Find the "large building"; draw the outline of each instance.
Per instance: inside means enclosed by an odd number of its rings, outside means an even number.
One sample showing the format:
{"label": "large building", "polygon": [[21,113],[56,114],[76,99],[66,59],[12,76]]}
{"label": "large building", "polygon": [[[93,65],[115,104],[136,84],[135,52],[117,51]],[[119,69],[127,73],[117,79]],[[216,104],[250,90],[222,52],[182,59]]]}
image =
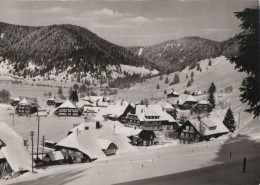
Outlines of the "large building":
{"label": "large building", "polygon": [[197,142],[210,140],[210,138],[215,138],[228,133],[229,131],[219,118],[209,118],[191,119],[187,121],[178,129],[178,136],[180,143],[184,144],[188,144]]}
{"label": "large building", "polygon": [[24,139],[20,136],[10,127],[5,123],[4,122],[0,122],[0,179],[4,177],[14,177],[25,172],[30,171],[31,171],[32,166],[31,165],[35,163],[33,162],[32,164],[32,159],[29,153],[26,149],[24,145]]}
{"label": "large building", "polygon": [[193,106],[197,104],[198,101],[192,96],[190,95],[182,94],[179,98],[177,102],[177,105],[180,109],[185,110],[192,109]]}
{"label": "large building", "polygon": [[136,105],[127,115],[125,125],[129,127],[133,127],[140,128],[144,130],[175,130],[179,127],[175,119],[169,114],[166,111],[161,105]]}
{"label": "large building", "polygon": [[29,115],[37,112],[38,110],[38,105],[36,99],[33,99],[25,98],[19,102],[16,107],[16,113],[18,114],[25,115]]}
{"label": "large building", "polygon": [[74,117],[72,116],[78,117],[76,116],[81,116],[81,110],[75,105],[71,102],[71,101],[67,100],[62,104],[55,110],[55,114],[58,116],[70,116]]}

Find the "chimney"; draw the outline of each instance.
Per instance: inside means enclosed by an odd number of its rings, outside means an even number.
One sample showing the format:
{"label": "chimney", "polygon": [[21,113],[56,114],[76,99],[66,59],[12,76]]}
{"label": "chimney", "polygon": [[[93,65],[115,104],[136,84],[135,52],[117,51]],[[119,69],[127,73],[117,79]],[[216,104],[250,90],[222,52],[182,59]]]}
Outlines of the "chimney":
{"label": "chimney", "polygon": [[148,104],[146,104],[146,107],[148,107]]}
{"label": "chimney", "polygon": [[85,126],[85,130],[89,130],[89,126]]}
{"label": "chimney", "polygon": [[162,107],[162,111],[164,112],[164,107]]}

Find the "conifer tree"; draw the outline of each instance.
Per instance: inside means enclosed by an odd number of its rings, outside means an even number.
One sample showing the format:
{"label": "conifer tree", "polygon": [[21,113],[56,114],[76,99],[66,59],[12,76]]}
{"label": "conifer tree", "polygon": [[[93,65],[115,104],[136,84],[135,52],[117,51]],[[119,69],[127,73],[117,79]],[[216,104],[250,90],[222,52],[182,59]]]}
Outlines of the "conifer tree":
{"label": "conifer tree", "polygon": [[192,71],[191,73],[191,77],[194,77],[194,73]]}
{"label": "conifer tree", "polygon": [[209,101],[212,108],[215,108],[215,100],[214,93],[212,92],[210,92],[208,97],[208,101]]}
{"label": "conifer tree", "polygon": [[167,92],[168,91],[164,90],[164,94],[167,94]]}
{"label": "conifer tree", "polygon": [[255,117],[260,116],[260,95],[259,91],[260,87],[259,78],[260,80],[259,56],[259,9],[251,9],[247,8],[240,12],[235,12],[235,16],[242,21],[240,26],[243,30],[243,34],[241,34],[237,37],[240,39],[239,51],[238,54],[229,58],[230,62],[235,64],[235,68],[240,72],[246,72],[247,74],[246,81],[246,85],[240,88],[241,93],[240,97],[241,97],[240,101],[243,103],[246,103],[251,107],[245,110],[245,111],[253,113]]}
{"label": "conifer tree", "polygon": [[187,87],[191,86],[191,81],[189,80],[187,84]]}
{"label": "conifer tree", "polygon": [[188,74],[186,74],[186,79],[188,79]]}
{"label": "conifer tree", "polygon": [[159,83],[158,85],[157,83],[156,89],[160,89]]}
{"label": "conifer tree", "polygon": [[212,93],[210,92],[215,93],[216,91],[216,87],[214,83],[212,82],[208,90],[208,93]]}
{"label": "conifer tree", "polygon": [[163,80],[162,74],[159,79],[159,80]]}
{"label": "conifer tree", "polygon": [[236,128],[234,117],[232,110],[229,108],[226,113],[225,117],[223,121],[223,124],[228,128],[230,132],[234,132]]}
{"label": "conifer tree", "polygon": [[168,76],[167,78],[166,76],[165,83],[166,84],[170,83],[169,82]]}
{"label": "conifer tree", "polygon": [[177,74],[175,74],[173,82],[173,84],[178,84],[180,82],[179,75]]}
{"label": "conifer tree", "polygon": [[213,65],[212,64],[211,60],[210,58],[208,65],[209,66]]}

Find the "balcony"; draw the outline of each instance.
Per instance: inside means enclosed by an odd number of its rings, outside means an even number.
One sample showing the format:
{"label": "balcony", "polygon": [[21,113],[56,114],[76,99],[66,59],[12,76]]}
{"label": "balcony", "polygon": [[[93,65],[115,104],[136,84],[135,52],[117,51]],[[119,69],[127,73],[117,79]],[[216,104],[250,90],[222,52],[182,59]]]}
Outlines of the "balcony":
{"label": "balcony", "polygon": [[183,132],[191,133],[195,133],[195,131],[193,130],[187,129],[183,129]]}

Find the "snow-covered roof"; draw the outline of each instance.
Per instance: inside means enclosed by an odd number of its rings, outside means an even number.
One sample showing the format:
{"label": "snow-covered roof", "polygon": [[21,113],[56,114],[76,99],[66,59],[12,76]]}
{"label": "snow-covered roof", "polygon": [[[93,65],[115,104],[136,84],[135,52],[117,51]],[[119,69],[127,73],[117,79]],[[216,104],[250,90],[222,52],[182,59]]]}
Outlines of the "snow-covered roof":
{"label": "snow-covered roof", "polygon": [[[96,129],[96,124],[95,122],[91,122],[83,123],[72,129],[71,132],[76,133],[78,128],[79,135],[84,132],[90,133],[93,137],[95,137],[99,139],[102,139],[110,141],[110,142],[115,144],[118,148],[118,153],[128,152],[136,149],[130,143],[130,139],[124,134],[118,134],[116,133],[117,127],[121,127],[124,126],[124,125],[117,121],[115,121],[107,120],[109,121],[101,122],[102,126],[102,128],[98,129]],[[89,127],[89,129],[85,131],[85,127]]]}
{"label": "snow-covered roof", "polygon": [[103,116],[106,115],[110,115],[108,116],[117,118],[121,116],[125,111],[128,106],[130,105],[129,102],[122,100],[123,101],[118,101],[116,104],[112,105],[110,105],[104,109],[98,112],[97,117],[96,115],[96,120],[98,121],[102,121],[104,120]]}
{"label": "snow-covered roof", "polygon": [[179,96],[179,105],[182,105],[186,102],[197,102],[197,101],[192,95],[182,94]]}
{"label": "snow-covered roof", "polygon": [[21,170],[31,170],[31,162],[32,164],[31,158],[28,152],[24,146],[24,141],[22,137],[17,134],[14,130],[5,123],[4,122],[0,122],[0,140],[4,142],[6,144],[0,150],[2,154],[6,159],[11,167],[15,172],[17,172]]}
{"label": "snow-covered roof", "polygon": [[[221,122],[223,121],[216,117],[211,117],[209,118],[201,118],[201,121],[197,120],[199,119],[193,119],[188,121],[203,135],[206,136],[222,133],[228,133],[229,131],[225,125]],[[202,130],[204,131],[201,131]]]}
{"label": "snow-covered roof", "polygon": [[[163,109],[160,105],[156,104],[154,105],[137,105],[135,109],[135,114],[141,122],[142,121],[163,121],[176,122],[176,120],[164,110]],[[147,119],[146,116],[159,116],[159,119],[156,118],[152,119]],[[129,115],[131,114],[130,112]]]}
{"label": "snow-covered roof", "polygon": [[19,96],[15,98],[14,97],[13,101],[20,101],[20,97]]}
{"label": "snow-covered roof", "polygon": [[197,104],[210,105],[209,101],[203,100],[202,100]]}
{"label": "snow-covered roof", "polygon": [[102,149],[106,149],[104,150],[108,149],[108,148],[113,142],[109,140],[98,138],[99,147]]}
{"label": "snow-covered roof", "polygon": [[122,126],[115,126],[115,133],[117,134],[124,135],[128,137],[132,136],[136,136],[143,130],[141,129],[136,129],[128,127]]}
{"label": "snow-covered roof", "polygon": [[47,100],[50,101],[54,101],[54,97],[51,97]]}
{"label": "snow-covered roof", "polygon": [[87,155],[92,159],[105,157],[105,155],[100,148],[98,138],[96,137],[87,130],[82,130],[84,131],[74,132],[73,132],[59,142],[58,142],[56,146],[60,146],[63,147],[76,149]]}
{"label": "snow-covered roof", "polygon": [[29,101],[25,98],[18,103],[21,105],[29,105]]}
{"label": "snow-covered roof", "polygon": [[193,93],[197,95],[203,94],[202,93],[200,90],[200,89],[197,90]]}
{"label": "snow-covered roof", "polygon": [[179,93],[173,89],[168,93],[166,94],[170,94],[179,95]]}
{"label": "snow-covered roof", "polygon": [[64,157],[61,152],[62,151],[49,151],[48,153],[50,157],[51,161],[63,160],[64,158]]}
{"label": "snow-covered roof", "polygon": [[82,99],[85,101],[89,101],[93,103],[95,102],[102,101],[103,101],[103,97],[101,96],[86,96]]}
{"label": "snow-covered roof", "polygon": [[160,101],[155,104],[157,104],[166,109],[174,109],[172,105],[169,103],[165,101]]}
{"label": "snow-covered roof", "polygon": [[62,104],[57,108],[77,108],[70,100],[66,100],[63,104]]}

